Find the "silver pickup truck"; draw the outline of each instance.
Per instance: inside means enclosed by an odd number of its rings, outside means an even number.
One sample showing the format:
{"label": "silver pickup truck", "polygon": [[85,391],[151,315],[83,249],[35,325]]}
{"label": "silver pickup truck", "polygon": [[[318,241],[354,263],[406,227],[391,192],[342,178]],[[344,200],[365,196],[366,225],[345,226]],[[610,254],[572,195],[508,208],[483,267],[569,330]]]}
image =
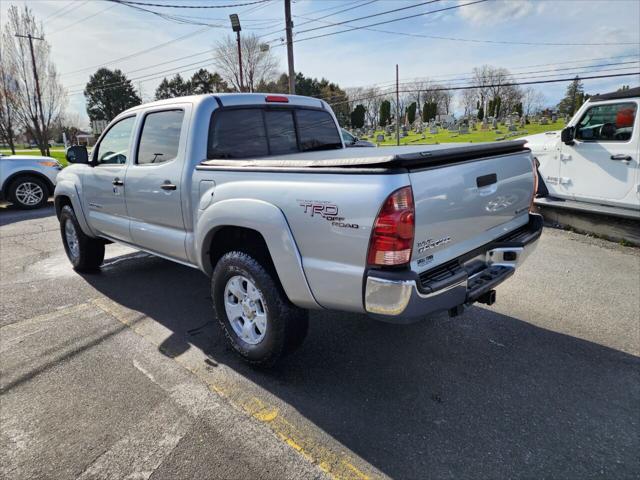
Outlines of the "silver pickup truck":
{"label": "silver pickup truck", "polygon": [[529,213],[538,178],[532,156],[522,141],[481,145],[346,149],[334,114],[325,102],[312,98],[263,94],[217,94],[171,99],[138,106],[117,116],[101,136],[89,157],[84,147],[72,147],[66,154],[71,165],[60,173],[55,191],[55,203],[65,250],[77,272],[97,270],[104,259],[105,243],[116,241],[200,270],[210,276],[214,313],[234,349],[253,365],[269,365],[301,344],[307,333],[307,309],[329,309],[365,313],[379,320],[401,323],[415,321],[439,310],[455,315],[474,302],[494,303],[496,286],[510,276],[532,250],[542,231],[542,217]]}

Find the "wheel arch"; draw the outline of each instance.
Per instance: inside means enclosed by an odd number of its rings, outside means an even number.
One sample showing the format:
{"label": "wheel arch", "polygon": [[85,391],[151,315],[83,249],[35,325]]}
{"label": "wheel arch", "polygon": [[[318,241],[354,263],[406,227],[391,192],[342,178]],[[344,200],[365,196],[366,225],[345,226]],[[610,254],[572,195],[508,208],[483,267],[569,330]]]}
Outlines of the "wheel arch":
{"label": "wheel arch", "polygon": [[194,245],[200,268],[211,276],[216,261],[227,251],[249,249],[248,253],[262,255],[272,267],[277,279],[291,302],[303,308],[320,308],[313,296],[304,273],[301,257],[291,231],[282,211],[274,205],[260,200],[242,199],[232,199],[215,203],[203,211],[199,211],[196,229]]}
{"label": "wheel arch", "polygon": [[47,187],[49,195],[54,194],[55,186],[47,176],[37,171],[33,170],[22,170],[15,172],[5,179],[4,183],[2,185],[1,190],[6,197],[7,192],[13,183],[17,180],[22,177],[34,177],[44,182]]}
{"label": "wheel arch", "polygon": [[59,219],[62,208],[66,205],[68,205],[72,207],[79,224],[82,230],[87,236],[96,237],[89,225],[80,201],[80,198],[73,182],[69,180],[59,180],[56,186],[54,196],[54,204],[57,218]]}

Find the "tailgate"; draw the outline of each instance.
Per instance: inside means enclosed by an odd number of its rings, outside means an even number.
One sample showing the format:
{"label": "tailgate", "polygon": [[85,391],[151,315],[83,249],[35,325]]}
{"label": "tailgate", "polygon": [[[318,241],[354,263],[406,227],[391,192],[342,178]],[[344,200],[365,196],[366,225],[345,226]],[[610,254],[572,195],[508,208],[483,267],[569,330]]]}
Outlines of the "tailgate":
{"label": "tailgate", "polygon": [[412,263],[413,270],[418,272],[425,271],[473,250],[527,223],[529,207],[534,187],[531,153],[527,150],[522,149],[516,152],[452,163],[443,162],[440,166],[410,169],[409,174],[413,190],[416,214],[415,235]]}

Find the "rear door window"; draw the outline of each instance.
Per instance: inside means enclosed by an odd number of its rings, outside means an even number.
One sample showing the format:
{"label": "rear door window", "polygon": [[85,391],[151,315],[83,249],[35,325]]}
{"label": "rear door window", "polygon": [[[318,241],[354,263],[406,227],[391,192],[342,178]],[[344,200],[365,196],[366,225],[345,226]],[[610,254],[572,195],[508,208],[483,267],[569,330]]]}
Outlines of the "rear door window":
{"label": "rear door window", "polygon": [[329,113],[324,111],[308,110],[301,109],[296,111],[297,122],[301,151],[321,150],[338,148],[342,147],[341,139],[333,119]]}
{"label": "rear door window", "polygon": [[160,164],[173,160],[177,157],[181,131],[184,114],[183,110],[173,110],[150,113],[146,115],[143,126],[138,149],[137,164]]}
{"label": "rear door window", "polygon": [[238,109],[236,110],[223,110],[214,115],[210,129],[208,157],[222,159],[245,158],[264,156],[269,154],[267,141],[261,109]]}

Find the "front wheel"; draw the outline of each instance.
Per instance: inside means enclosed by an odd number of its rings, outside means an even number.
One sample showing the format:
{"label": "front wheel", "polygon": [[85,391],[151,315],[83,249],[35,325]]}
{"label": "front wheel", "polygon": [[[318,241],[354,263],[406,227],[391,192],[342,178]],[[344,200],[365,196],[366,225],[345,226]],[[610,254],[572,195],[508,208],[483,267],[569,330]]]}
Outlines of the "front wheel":
{"label": "front wheel", "polygon": [[42,207],[48,202],[49,190],[46,184],[38,178],[31,176],[24,176],[13,181],[9,189],[8,195],[11,202],[20,209],[33,209]]}
{"label": "front wheel", "polygon": [[253,257],[243,252],[235,251],[226,254],[220,259],[214,270],[212,278],[212,295],[215,314],[233,349],[251,364],[265,367],[273,365],[283,356],[292,351],[303,342],[308,326],[308,315],[306,311],[292,305],[267,269]]}
{"label": "front wheel", "polygon": [[60,225],[62,240],[66,253],[75,270],[82,273],[92,272],[97,270],[103,262],[105,253],[105,243],[101,240],[92,238],[87,236],[81,229],[72,207],[67,205],[62,208],[60,215]]}

